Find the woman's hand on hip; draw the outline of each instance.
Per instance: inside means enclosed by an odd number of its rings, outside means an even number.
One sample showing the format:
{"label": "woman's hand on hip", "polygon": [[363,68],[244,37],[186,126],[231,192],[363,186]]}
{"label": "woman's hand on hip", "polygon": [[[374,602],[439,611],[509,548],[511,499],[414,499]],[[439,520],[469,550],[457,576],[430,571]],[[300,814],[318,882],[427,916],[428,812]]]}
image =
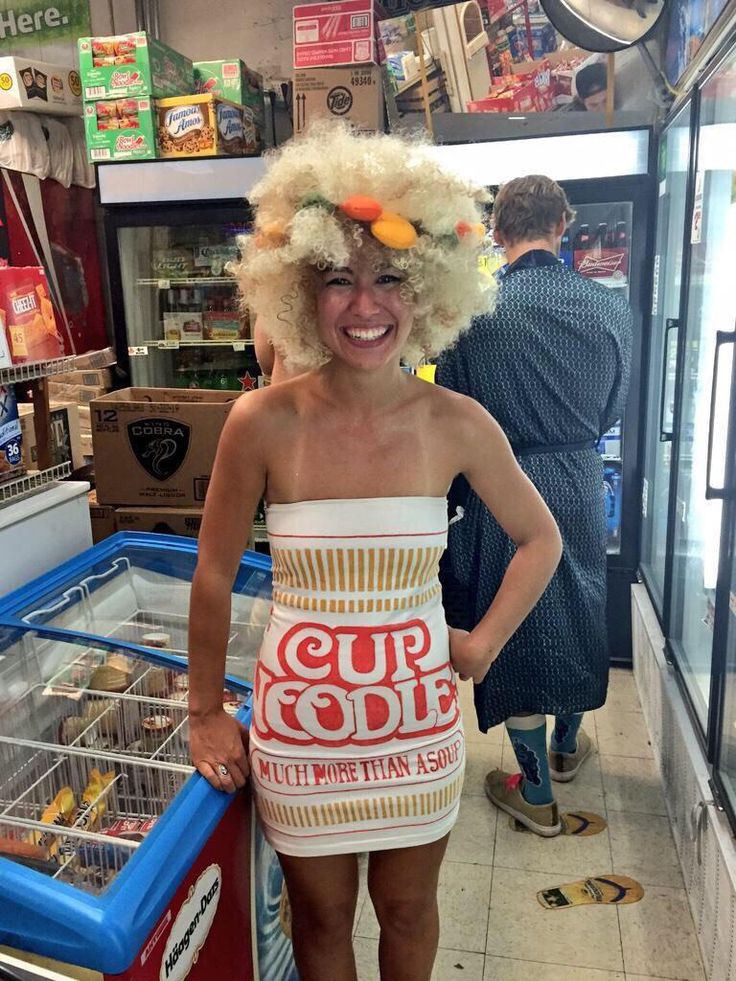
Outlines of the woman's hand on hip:
{"label": "woman's hand on hip", "polygon": [[499,652],[479,650],[470,633],[466,631],[448,626],[450,649],[450,657],[453,668],[457,671],[462,681],[472,680],[474,684],[479,684],[485,677]]}
{"label": "woman's hand on hip", "polygon": [[248,732],[245,726],[229,715],[223,708],[215,712],[202,715],[189,715],[189,729],[190,753],[194,765],[200,773],[213,787],[226,793],[231,793],[243,787],[249,774],[247,751]]}

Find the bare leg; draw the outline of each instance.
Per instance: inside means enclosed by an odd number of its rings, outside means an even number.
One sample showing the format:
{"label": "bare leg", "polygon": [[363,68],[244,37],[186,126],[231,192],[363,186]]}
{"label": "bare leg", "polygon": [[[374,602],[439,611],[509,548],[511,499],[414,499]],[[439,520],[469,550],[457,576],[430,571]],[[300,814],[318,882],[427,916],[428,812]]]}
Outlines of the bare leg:
{"label": "bare leg", "polygon": [[292,937],[295,959],[301,981],[358,981],[352,942],[352,932],[358,892],[358,870],[357,855],[352,854],[303,858],[278,854],[285,878],[292,912]]}
{"label": "bare leg", "polygon": [[427,845],[407,848],[373,852],[369,857],[368,886],[381,929],[379,947],[380,974],[382,981],[430,981],[439,937],[439,918],[437,904],[437,889],[440,866],[449,840],[448,835],[438,841]]}

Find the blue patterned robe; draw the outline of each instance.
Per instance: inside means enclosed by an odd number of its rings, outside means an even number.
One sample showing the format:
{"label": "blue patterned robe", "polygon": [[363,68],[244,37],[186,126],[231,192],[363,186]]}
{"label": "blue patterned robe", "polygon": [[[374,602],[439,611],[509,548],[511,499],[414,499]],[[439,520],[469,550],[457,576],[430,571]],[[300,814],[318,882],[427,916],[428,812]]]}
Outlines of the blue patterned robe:
{"label": "blue patterned robe", "polygon": [[[436,382],[480,401],[502,426],[524,470],[545,499],[560,528],[565,549],[559,568],[539,603],[506,646],[482,684],[475,688],[475,703],[481,732],[520,712],[555,714],[591,711],[605,703],[608,679],[608,654],[606,628],[606,532],[602,462],[593,445],[622,414],[628,382],[632,333],[632,315],[625,301],[613,291],[571,271],[549,252],[535,251],[521,257],[501,275],[499,302],[494,316],[480,318],[438,362]],[[462,502],[465,518],[451,525],[448,549],[440,568],[449,623],[471,630],[484,614],[495,596],[515,547],[462,477],[451,491],[451,508]],[[539,453],[538,448],[587,443],[587,449]]]}

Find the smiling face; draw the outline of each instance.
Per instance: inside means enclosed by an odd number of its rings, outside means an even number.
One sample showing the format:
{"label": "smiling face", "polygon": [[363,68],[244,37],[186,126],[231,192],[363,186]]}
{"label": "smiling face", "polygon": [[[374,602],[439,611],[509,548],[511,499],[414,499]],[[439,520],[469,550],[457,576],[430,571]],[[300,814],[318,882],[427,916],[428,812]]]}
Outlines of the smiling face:
{"label": "smiling face", "polygon": [[336,358],[353,368],[361,370],[373,370],[398,361],[412,327],[413,319],[412,307],[402,295],[403,274],[389,264],[379,265],[380,261],[371,250],[362,249],[353,255],[348,268],[328,270],[319,274],[317,302],[318,331],[320,339]]}

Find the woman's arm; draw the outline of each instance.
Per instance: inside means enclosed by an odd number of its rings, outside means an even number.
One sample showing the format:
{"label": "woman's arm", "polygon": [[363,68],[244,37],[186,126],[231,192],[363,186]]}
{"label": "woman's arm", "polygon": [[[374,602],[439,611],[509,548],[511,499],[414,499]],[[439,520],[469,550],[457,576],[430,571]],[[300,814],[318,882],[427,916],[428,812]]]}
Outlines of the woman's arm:
{"label": "woman's arm", "polygon": [[451,631],[452,661],[463,678],[472,678],[475,683],[480,682],[507,642],[541,597],[559,562],[562,550],[561,538],[555,521],[539,493],[520,468],[499,425],[478,403],[464,398],[458,430],[460,451],[467,457],[462,470],[475,491],[516,546],[516,550],[490,607],[476,627],[469,634]]}
{"label": "woman's arm", "polygon": [[[189,620],[189,687],[190,748],[194,765],[217,788],[230,792],[244,784],[248,769],[241,728],[223,709],[223,692],[225,664],[231,617],[231,591],[247,542],[257,504],[264,492],[266,472],[262,447],[263,437],[257,418],[263,391],[243,395],[233,408],[222,431],[208,492],[199,539],[198,560],[192,586]],[[218,770],[221,763],[229,773],[223,776]]]}

